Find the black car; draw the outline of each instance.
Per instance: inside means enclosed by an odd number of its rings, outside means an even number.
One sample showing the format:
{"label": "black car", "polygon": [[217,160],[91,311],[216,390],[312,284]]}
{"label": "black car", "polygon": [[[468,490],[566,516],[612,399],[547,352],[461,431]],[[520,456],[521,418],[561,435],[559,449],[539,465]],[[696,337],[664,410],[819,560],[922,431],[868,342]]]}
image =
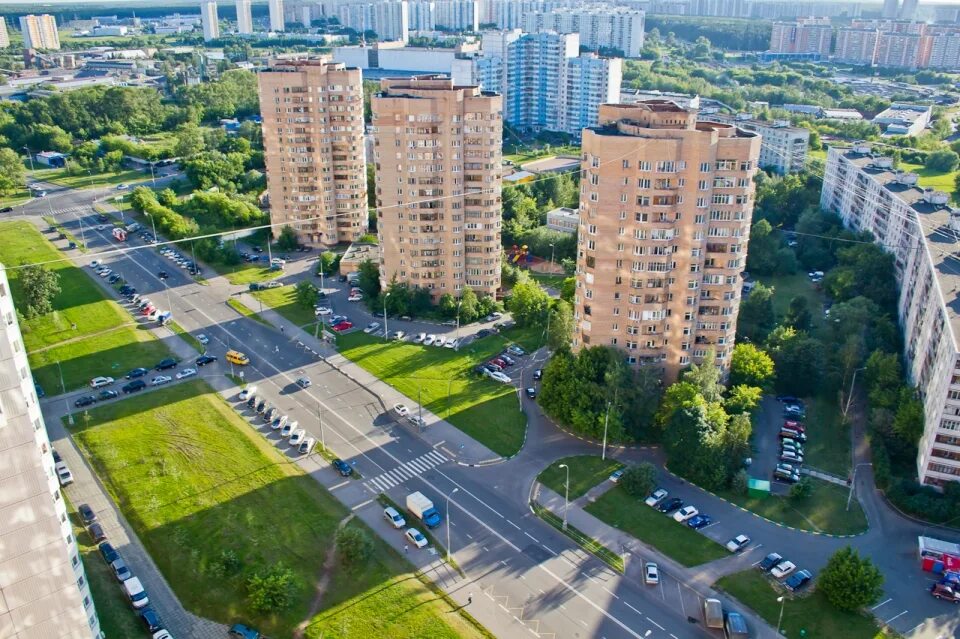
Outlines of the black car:
{"label": "black car", "polygon": [[176,368],[178,363],[175,359],[171,358],[167,358],[159,362],[154,368],[159,371]]}
{"label": "black car", "polygon": [[63,460],[62,459],[59,453],[54,449],[52,449],[52,456],[55,463],[59,463]]}
{"label": "black car", "polygon": [[263,413],[267,406],[265,398],[260,398],[257,403],[255,409],[257,413]]}
{"label": "black car", "polygon": [[488,329],[480,329],[476,334],[476,338],[480,339],[488,336],[492,334],[492,331]]}
{"label": "black car", "polygon": [[191,275],[194,276],[198,276],[202,274],[202,271],[198,268],[192,268],[187,272]]}
{"label": "black car", "polygon": [[13,207],[9,206],[7,206],[0,209],[0,213],[6,213],[11,212],[13,211]]}
{"label": "black car", "polygon": [[802,401],[797,397],[790,395],[776,395],[776,400],[785,404],[802,405]]}
{"label": "black car", "polygon": [[346,282],[347,280],[347,276],[345,275],[340,275],[338,279],[341,282]]}
{"label": "black car", "polygon": [[126,376],[127,379],[133,379],[141,377],[147,374],[149,370],[141,367],[131,370]]}
{"label": "black car", "polygon": [[351,475],[353,471],[349,464],[338,458],[332,462],[335,469],[338,471],[340,475],[346,477]]}
{"label": "black car", "polygon": [[159,616],[152,607],[147,607],[139,612],[141,620],[148,631],[152,633],[158,631],[163,628]]}
{"label": "black car", "polygon": [[257,403],[258,399],[255,395],[251,394],[249,398],[247,399],[246,404],[249,408],[254,409]]}
{"label": "black car", "polygon": [[478,365],[473,369],[475,373],[481,376],[486,375],[489,371],[489,369],[484,365]]}
{"label": "black car", "polygon": [[785,560],[779,553],[770,553],[758,564],[758,568],[762,571],[767,572],[783,561]]}
{"label": "black car", "polygon": [[119,558],[119,554],[113,546],[108,542],[104,542],[99,545],[99,550],[105,562],[109,564]]}
{"label": "black car", "polygon": [[136,392],[145,388],[147,383],[141,379],[137,379],[123,386],[121,390],[125,394]]}
{"label": "black car", "polygon": [[253,246],[252,249],[255,253],[261,253],[263,252],[263,248],[259,246]]}
{"label": "black car", "polygon": [[94,523],[89,526],[88,531],[94,543],[98,543],[105,541],[107,537],[102,527],[99,523]]}
{"label": "black car", "polygon": [[535,399],[536,397],[536,389],[532,387],[528,387],[525,392],[526,392],[527,397],[531,399]]}
{"label": "black car", "polygon": [[110,275],[108,279],[109,284],[110,283],[114,283],[121,279],[121,275],[115,273],[111,275]]}
{"label": "black car", "polygon": [[131,286],[125,284],[120,287],[119,291],[122,295],[126,295],[131,293],[135,289]]}
{"label": "black car", "polygon": [[91,507],[87,504],[81,504],[78,508],[78,512],[85,526],[97,521],[97,516]]}
{"label": "black car", "polygon": [[534,380],[541,380],[543,372],[542,369],[536,369],[533,376]]}
{"label": "black car", "polygon": [[216,362],[218,358],[212,355],[205,354],[198,357],[195,361],[195,366],[204,366],[209,363]]}
{"label": "black car", "polygon": [[668,514],[672,513],[680,509],[685,503],[679,498],[674,497],[666,500],[657,506],[658,510],[663,513]]}
{"label": "black car", "polygon": [[107,400],[115,398],[119,396],[119,393],[115,390],[109,389],[105,389],[100,392],[99,397],[100,395],[100,400]]}
{"label": "black car", "polygon": [[97,401],[97,397],[90,395],[92,396],[84,396],[77,399],[74,403],[75,407],[79,408],[89,406],[95,404]]}
{"label": "black car", "polygon": [[165,271],[159,271],[157,275],[158,279],[162,280],[166,280],[169,276],[169,274]]}

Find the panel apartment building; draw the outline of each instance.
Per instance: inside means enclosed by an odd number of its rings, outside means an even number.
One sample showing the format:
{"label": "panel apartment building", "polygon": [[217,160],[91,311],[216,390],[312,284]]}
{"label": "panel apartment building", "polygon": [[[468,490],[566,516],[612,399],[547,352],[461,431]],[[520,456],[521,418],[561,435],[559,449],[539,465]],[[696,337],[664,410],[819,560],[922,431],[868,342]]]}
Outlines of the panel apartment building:
{"label": "panel apartment building", "polygon": [[480,295],[494,295],[501,283],[501,174],[502,98],[473,86],[456,86],[450,78],[441,76],[423,76],[404,79],[383,79],[380,93],[371,98],[375,144],[378,232],[381,248],[380,277],[383,289],[394,280],[430,290],[435,302],[446,292],[458,298],[467,286]]}
{"label": "panel apartment building", "polygon": [[528,13],[523,18],[522,27],[524,31],[532,33],[548,31],[567,34],[576,32],[580,37],[580,44],[590,49],[612,48],[620,51],[625,57],[636,58],[640,56],[644,43],[645,12],[607,5],[589,5],[576,8],[560,8],[547,12]]}
{"label": "panel apartment building", "polygon": [[[258,74],[267,183],[272,223],[292,226],[302,244],[325,247],[358,239],[367,230],[367,192],[364,141],[363,103],[361,71],[321,59],[280,62]],[[283,226],[274,226],[274,236],[278,235]]]}
{"label": "panel apartment building", "polygon": [[920,441],[916,463],[919,482],[937,487],[960,479],[960,321],[958,298],[960,287],[960,211],[948,207],[948,194],[917,187],[918,175],[894,170],[892,158],[872,155],[870,145],[858,144],[849,148],[831,147],[828,153],[820,207],[838,214],[846,227],[858,231],[869,231],[894,257],[898,288],[898,314],[905,345],[904,357],[909,379],[921,392],[924,407],[925,429]]}
{"label": "panel apartment building", "polygon": [[20,26],[24,42],[24,49],[36,49],[59,50],[61,46],[55,17],[49,14],[35,15],[31,14],[19,17]]}
{"label": "panel apartment building", "polygon": [[771,39],[769,51],[776,53],[819,53],[825,61],[830,54],[833,30],[829,18],[801,18],[791,22],[776,22],[772,23]]}
{"label": "panel apartment building", "polygon": [[761,147],[759,161],[760,168],[771,170],[781,175],[803,171],[806,165],[809,147],[809,130],[801,127],[792,127],[787,120],[764,121],[755,119],[749,113],[732,116],[718,113],[700,115],[701,119],[732,124],[740,128],[761,134]]}
{"label": "panel apartment building", "polygon": [[650,100],[629,105],[601,104],[598,125],[583,132],[579,230],[576,283],[574,349],[592,345],[612,345],[625,350],[630,364],[653,367],[667,383],[675,381],[683,368],[702,359],[711,347],[715,350],[719,366],[728,367],[734,341],[754,198],[754,180],[760,152],[760,136],[725,123],[697,122],[696,110],[682,108],[667,100]]}
{"label": "panel apartment building", "polygon": [[0,265],[0,514],[0,636],[24,639],[47,639],[51,637],[75,639],[97,639],[100,635],[100,627],[55,469],[52,451],[36,394],[5,270]]}

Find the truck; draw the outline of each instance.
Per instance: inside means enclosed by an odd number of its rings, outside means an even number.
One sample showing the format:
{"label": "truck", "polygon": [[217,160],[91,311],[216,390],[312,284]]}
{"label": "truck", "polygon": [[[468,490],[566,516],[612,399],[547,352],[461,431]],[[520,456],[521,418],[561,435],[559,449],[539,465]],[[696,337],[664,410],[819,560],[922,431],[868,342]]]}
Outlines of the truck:
{"label": "truck", "polygon": [[428,528],[436,528],[441,522],[441,517],[430,500],[420,492],[415,492],[408,495],[406,499],[406,503],[407,509],[424,522]]}

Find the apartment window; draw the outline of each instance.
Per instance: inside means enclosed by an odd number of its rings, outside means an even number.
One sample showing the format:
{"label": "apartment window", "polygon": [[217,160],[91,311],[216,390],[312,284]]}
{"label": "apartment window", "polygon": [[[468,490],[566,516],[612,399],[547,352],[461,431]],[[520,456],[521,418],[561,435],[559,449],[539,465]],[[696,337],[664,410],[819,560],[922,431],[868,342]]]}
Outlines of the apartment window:
{"label": "apartment window", "polygon": [[[79,563],[80,561],[78,556],[74,555],[71,560],[73,567],[76,567]],[[87,605],[85,601],[85,606]]]}
{"label": "apartment window", "polygon": [[644,171],[650,171],[651,169],[651,163],[648,161],[639,161],[638,166],[639,170]]}
{"label": "apartment window", "polygon": [[591,156],[591,167],[593,168],[597,168],[600,166],[600,162],[599,157],[595,156]]}
{"label": "apartment window", "polygon": [[623,160],[622,163],[622,168],[626,169],[630,167],[630,163],[629,160]]}
{"label": "apartment window", "polygon": [[709,162],[705,162],[700,164],[700,172],[710,172],[711,168],[711,166]]}
{"label": "apartment window", "polygon": [[621,193],[620,197],[620,201],[621,203],[625,203],[629,200],[627,200],[628,197],[626,193]]}

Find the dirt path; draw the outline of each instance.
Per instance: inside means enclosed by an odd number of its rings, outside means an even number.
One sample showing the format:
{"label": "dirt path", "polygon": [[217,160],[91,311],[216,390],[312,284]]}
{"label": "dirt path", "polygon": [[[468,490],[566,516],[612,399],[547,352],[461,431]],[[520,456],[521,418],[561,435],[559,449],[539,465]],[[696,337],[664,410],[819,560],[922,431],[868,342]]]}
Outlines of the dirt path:
{"label": "dirt path", "polygon": [[[294,639],[303,639],[305,631],[311,619],[316,615],[320,608],[323,596],[328,588],[330,582],[336,559],[336,546],[333,542],[327,551],[320,578],[318,580],[315,587],[315,594],[306,617],[296,628],[293,635]],[[338,523],[337,532],[341,529],[353,519],[354,515],[352,512]]]}

